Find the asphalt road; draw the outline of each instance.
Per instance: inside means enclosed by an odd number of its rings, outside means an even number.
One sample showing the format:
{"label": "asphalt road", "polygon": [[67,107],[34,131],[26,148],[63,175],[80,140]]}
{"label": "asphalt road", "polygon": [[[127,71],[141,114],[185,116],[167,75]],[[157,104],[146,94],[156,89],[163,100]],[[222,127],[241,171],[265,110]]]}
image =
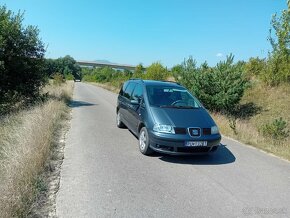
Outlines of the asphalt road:
{"label": "asphalt road", "polygon": [[228,139],[223,139],[223,145],[213,156],[175,157],[156,154],[151,157],[143,156],[138,149],[138,140],[126,129],[118,129],[115,124],[115,108],[117,95],[98,87],[82,83],[75,83],[74,97],[71,106],[73,108],[71,126],[66,144],[64,161],[62,166],[60,186],[56,201],[56,214],[60,217],[177,217],[290,217],[290,163],[250,147]]}

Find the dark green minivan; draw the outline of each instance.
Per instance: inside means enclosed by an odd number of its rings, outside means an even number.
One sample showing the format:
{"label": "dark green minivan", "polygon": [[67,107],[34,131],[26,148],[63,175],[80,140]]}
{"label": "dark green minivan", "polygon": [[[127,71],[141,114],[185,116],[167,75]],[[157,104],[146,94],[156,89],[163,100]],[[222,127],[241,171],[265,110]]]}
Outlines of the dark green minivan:
{"label": "dark green minivan", "polygon": [[116,117],[117,126],[121,128],[126,127],[139,138],[139,149],[142,154],[148,155],[155,151],[163,153],[176,155],[195,154],[203,154],[216,151],[221,142],[221,136],[217,126],[207,111],[197,99],[189,91],[179,84],[172,82],[133,79],[125,82],[120,90],[117,102]]}

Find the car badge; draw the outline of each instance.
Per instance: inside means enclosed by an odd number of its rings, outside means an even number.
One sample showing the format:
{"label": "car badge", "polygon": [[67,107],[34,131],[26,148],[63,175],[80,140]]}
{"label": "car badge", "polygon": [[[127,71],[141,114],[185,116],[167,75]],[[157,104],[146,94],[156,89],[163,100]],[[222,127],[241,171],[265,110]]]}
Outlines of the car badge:
{"label": "car badge", "polygon": [[199,131],[197,129],[193,129],[192,131],[192,135],[196,136],[199,135]]}

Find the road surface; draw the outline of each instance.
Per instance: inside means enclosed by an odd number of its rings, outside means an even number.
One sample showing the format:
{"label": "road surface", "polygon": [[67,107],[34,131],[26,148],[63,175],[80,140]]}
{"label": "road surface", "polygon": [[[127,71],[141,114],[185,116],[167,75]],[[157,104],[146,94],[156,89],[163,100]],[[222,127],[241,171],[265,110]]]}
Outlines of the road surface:
{"label": "road surface", "polygon": [[137,148],[138,140],[126,129],[118,129],[115,124],[115,108],[117,95],[101,88],[82,83],[75,83],[74,97],[71,104],[72,110],[71,128],[68,134],[61,174],[60,187],[56,201],[56,213],[58,217],[177,217],[290,217],[290,164],[286,161],[228,139],[223,139],[223,145],[214,155],[206,156],[182,157],[174,157],[157,154],[151,157],[142,155]]}

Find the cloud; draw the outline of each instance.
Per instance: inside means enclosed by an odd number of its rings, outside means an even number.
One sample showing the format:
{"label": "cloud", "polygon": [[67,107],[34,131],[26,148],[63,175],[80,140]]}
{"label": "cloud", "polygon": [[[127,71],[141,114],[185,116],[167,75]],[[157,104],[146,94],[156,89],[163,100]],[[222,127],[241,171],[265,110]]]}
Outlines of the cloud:
{"label": "cloud", "polygon": [[217,52],[216,57],[222,57],[224,55],[222,53],[218,53]]}

